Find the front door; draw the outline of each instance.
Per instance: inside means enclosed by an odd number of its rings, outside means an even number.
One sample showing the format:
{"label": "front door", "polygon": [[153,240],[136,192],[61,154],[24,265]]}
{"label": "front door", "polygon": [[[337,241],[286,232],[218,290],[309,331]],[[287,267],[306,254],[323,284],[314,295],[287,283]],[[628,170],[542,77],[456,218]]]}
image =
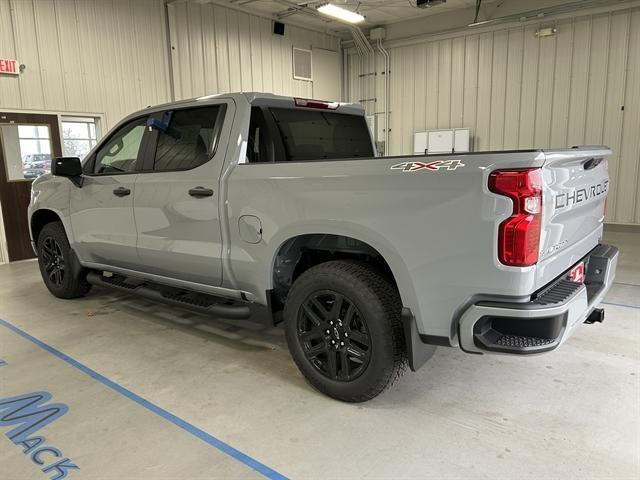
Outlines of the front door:
{"label": "front door", "polygon": [[146,158],[145,172],[139,175],[136,185],[134,204],[135,217],[138,233],[138,254],[145,272],[201,284],[216,286],[222,284],[222,247],[220,221],[218,211],[219,183],[227,142],[223,138],[229,137],[229,125],[224,126],[225,111],[232,118],[231,104],[222,104],[176,109],[154,115],[154,141],[149,143],[152,148]]}
{"label": "front door", "polygon": [[57,115],[33,114],[0,112],[0,202],[2,209],[2,219],[6,238],[9,262],[36,257],[30,243],[27,213],[27,208],[30,200],[31,182],[37,177],[50,171],[51,159],[56,156],[61,156],[61,146]]}
{"label": "front door", "polygon": [[80,259],[86,263],[138,270],[139,263],[136,247],[136,229],[134,220],[133,203],[135,184],[142,161],[144,149],[143,144],[147,130],[146,125],[147,115],[125,123],[107,138],[85,161],[83,165],[84,174],[82,186],[72,188],[70,198],[71,224],[75,242],[74,248]]}

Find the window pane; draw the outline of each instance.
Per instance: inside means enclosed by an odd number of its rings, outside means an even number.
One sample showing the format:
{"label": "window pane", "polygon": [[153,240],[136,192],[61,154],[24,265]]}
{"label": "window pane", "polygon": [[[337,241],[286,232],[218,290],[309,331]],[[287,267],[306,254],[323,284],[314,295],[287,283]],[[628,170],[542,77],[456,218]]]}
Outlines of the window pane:
{"label": "window pane", "polygon": [[163,171],[191,169],[201,165],[208,161],[215,134],[215,128],[220,106],[210,106],[174,111],[167,129],[159,132],[154,165],[154,170]]}
{"label": "window pane", "polygon": [[19,125],[18,128],[18,134],[20,138],[37,138],[37,127],[34,125]]}
{"label": "window pane", "polygon": [[37,137],[40,138],[49,138],[49,127],[47,126],[39,125],[41,126],[37,126]]}
{"label": "window pane", "polygon": [[90,138],[92,139],[96,139],[96,132],[95,123],[89,123],[89,128]]}
{"label": "window pane", "polygon": [[84,122],[62,122],[63,138],[78,138],[87,139],[91,137],[89,137],[88,124]]}
{"label": "window pane", "polygon": [[134,172],[139,149],[146,125],[146,117],[132,121],[120,128],[98,151],[96,155],[95,173],[103,174],[129,172]]}
{"label": "window pane", "polygon": [[90,150],[92,146],[90,140],[78,139],[64,139],[63,146],[64,156],[77,157],[83,160],[84,158]]}
{"label": "window pane", "polygon": [[369,132],[365,118],[361,116],[322,111],[298,110],[272,107],[271,111],[279,128],[289,161],[309,160],[352,158],[356,157],[365,158],[375,156]]}
{"label": "window pane", "polygon": [[[49,139],[23,139],[19,138],[20,126],[8,124],[0,126],[5,163],[7,175],[9,181],[15,180],[32,179],[50,171],[51,159],[51,147]],[[32,126],[26,126],[29,128],[36,128]]]}
{"label": "window pane", "polygon": [[50,160],[50,145],[49,140],[30,140],[19,139],[20,149],[23,159],[24,159],[27,155],[30,161],[35,161]]}

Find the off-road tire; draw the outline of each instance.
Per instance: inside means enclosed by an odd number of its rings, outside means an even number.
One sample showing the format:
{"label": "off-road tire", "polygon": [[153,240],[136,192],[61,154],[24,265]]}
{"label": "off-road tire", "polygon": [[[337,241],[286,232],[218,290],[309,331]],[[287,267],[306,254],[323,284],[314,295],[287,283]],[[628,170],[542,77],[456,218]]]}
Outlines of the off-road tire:
{"label": "off-road tire", "polygon": [[[377,396],[401,377],[407,367],[407,358],[402,326],[400,318],[402,306],[396,287],[380,273],[365,264],[351,261],[331,261],[312,267],[297,278],[290,290],[284,311],[285,331],[290,352],[299,369],[313,387],[326,395],[345,402],[364,402]],[[299,326],[301,311],[314,293],[332,291],[342,295],[354,305],[365,320],[370,342],[370,355],[366,368],[355,378],[332,379],[313,363],[316,359],[309,360],[305,351],[313,348],[300,339],[301,328]],[[324,345],[330,346],[331,338],[327,333]],[[327,327],[325,333],[334,327]],[[342,364],[343,360],[337,360]]]}
{"label": "off-road tire", "polygon": [[[86,279],[87,271],[76,264],[77,260],[72,257],[73,253],[71,249],[62,222],[52,222],[45,225],[42,229],[37,240],[38,263],[43,280],[49,291],[58,298],[69,299],[83,296],[92,288]],[[52,254],[58,259],[57,266],[63,265],[63,274],[59,277],[52,273],[51,262]]]}

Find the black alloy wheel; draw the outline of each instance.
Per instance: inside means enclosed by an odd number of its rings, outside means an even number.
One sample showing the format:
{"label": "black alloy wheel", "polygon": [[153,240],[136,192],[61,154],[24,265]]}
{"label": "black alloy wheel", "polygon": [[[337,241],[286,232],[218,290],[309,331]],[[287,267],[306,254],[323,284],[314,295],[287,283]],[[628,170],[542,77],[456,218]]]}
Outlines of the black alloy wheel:
{"label": "black alloy wheel", "polygon": [[64,258],[61,247],[54,237],[46,237],[42,243],[42,253],[45,273],[53,285],[57,287],[62,287],[64,283],[66,268]]}
{"label": "black alloy wheel", "polygon": [[297,334],[304,353],[310,362],[321,374],[330,379],[340,381],[350,381],[361,375],[366,369],[371,358],[372,342],[365,318],[353,302],[345,296],[332,290],[322,290],[310,294],[303,303],[299,311],[297,326]]}
{"label": "black alloy wheel", "polygon": [[91,286],[86,280],[87,270],[80,265],[70,245],[62,222],[53,221],[45,225],[38,234],[36,242],[39,268],[44,282],[50,293],[59,298],[69,299],[83,296],[90,290]]}
{"label": "black alloy wheel", "polygon": [[288,294],[283,314],[285,334],[290,352],[296,364],[309,383],[321,392],[339,400],[350,402],[362,402],[372,399],[395,382],[406,369],[407,361],[403,329],[400,316],[402,305],[397,289],[388,277],[365,263],[348,260],[333,260],[310,267],[296,278]]}

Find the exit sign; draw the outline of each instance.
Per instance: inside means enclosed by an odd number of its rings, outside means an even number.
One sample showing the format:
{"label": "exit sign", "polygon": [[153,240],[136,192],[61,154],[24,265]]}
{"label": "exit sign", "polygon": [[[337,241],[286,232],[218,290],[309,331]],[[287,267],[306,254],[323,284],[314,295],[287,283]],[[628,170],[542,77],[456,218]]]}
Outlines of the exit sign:
{"label": "exit sign", "polygon": [[0,74],[8,74],[17,75],[20,73],[19,69],[19,65],[17,60],[10,59],[0,58]]}

